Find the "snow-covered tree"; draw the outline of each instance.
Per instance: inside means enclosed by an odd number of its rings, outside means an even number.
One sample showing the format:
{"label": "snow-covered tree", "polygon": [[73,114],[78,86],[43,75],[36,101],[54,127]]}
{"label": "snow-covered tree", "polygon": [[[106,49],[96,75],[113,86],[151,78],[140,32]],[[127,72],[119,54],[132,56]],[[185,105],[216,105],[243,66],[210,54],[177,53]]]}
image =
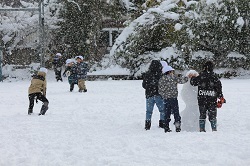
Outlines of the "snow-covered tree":
{"label": "snow-covered tree", "polygon": [[[141,4],[141,15],[130,22],[130,23],[116,41],[111,51],[111,58],[113,58],[113,63],[129,68],[133,75],[140,72],[142,67],[149,63],[153,58],[162,59],[166,59],[172,66],[177,60],[176,68],[181,69],[185,69],[186,66],[194,67],[198,67],[191,64],[193,54],[198,51],[210,52],[214,55],[213,58],[218,65],[225,66],[226,63],[230,63],[228,60],[227,55],[232,52],[236,52],[249,56],[250,48],[249,41],[249,7],[250,1],[244,0],[235,1],[233,0],[202,0],[198,1],[178,0],[148,0]],[[170,52],[168,57],[155,57],[156,54],[150,52],[161,52],[166,48],[172,48],[180,55],[174,59]],[[202,61],[197,60],[197,63],[202,63]]]}
{"label": "snow-covered tree", "polygon": [[[8,57],[12,57],[11,56],[14,51],[19,57],[14,59],[21,59],[22,51],[27,49],[31,50],[32,58],[28,61],[21,63],[28,63],[40,60],[39,53],[39,11],[6,11],[0,13],[1,17],[0,18],[0,45],[4,46],[4,51],[6,55],[6,59],[8,59],[8,63],[12,63],[12,60]],[[59,21],[58,16],[61,5],[58,0],[44,0],[45,6],[44,8],[45,12],[45,29],[46,43],[50,43],[52,39],[53,30],[57,29],[56,23]],[[14,0],[12,1],[4,1],[0,3],[0,8],[38,8],[38,1],[26,1]],[[44,46],[47,47],[47,45]]]}
{"label": "snow-covered tree", "polygon": [[[159,3],[155,3],[147,9],[141,16],[137,18],[129,24],[118,38],[115,43],[111,51],[110,55],[113,59],[115,63],[127,68],[130,69],[132,75],[140,74],[142,66],[149,64],[152,59],[156,58],[160,59],[164,59],[173,64],[177,68],[182,69],[186,67],[184,64],[185,59],[182,55],[181,50],[182,46],[187,39],[185,28],[182,27],[184,22],[185,17],[189,12],[191,8],[192,4],[197,4],[193,1],[190,2],[177,0],[166,0]],[[167,58],[165,54],[165,56],[158,57],[152,56],[151,52],[159,52],[168,47],[172,47],[175,51],[174,52],[179,54],[179,56],[172,56],[173,52],[169,52]],[[176,63],[174,62],[179,61]]]}
{"label": "snow-covered tree", "polygon": [[89,1],[75,0],[76,1],[70,0],[64,0],[64,7],[61,14],[62,21],[58,24],[61,28],[58,31],[55,42],[54,46],[60,51],[72,57],[78,55],[84,55],[87,59],[95,61],[100,56],[98,48],[99,42],[100,32],[102,28],[102,24],[103,20],[107,17],[118,19],[124,14],[123,11],[126,10],[124,5],[121,1],[115,0],[106,1],[102,0],[93,0]]}
{"label": "snow-covered tree", "polygon": [[238,1],[230,0],[216,0],[218,1],[201,0],[198,4],[196,10],[195,8],[196,13],[193,20],[188,23],[189,30],[191,30],[191,38],[192,42],[190,43],[193,51],[200,50],[209,51],[214,53],[214,60],[218,62],[227,61],[226,56],[231,52],[238,52],[242,54],[249,55],[250,48],[249,43],[249,32],[250,27],[249,24],[250,12],[249,14],[250,6],[250,1],[246,0],[236,0]]}

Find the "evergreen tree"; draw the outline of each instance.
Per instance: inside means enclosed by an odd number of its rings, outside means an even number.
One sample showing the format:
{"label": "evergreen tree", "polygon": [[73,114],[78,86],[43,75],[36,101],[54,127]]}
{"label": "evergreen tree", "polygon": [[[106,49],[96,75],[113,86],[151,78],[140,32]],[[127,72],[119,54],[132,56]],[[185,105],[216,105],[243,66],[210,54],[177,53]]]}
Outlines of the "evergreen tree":
{"label": "evergreen tree", "polygon": [[[137,75],[141,68],[140,67],[148,63],[156,57],[149,55],[154,52],[159,52],[164,49],[168,47],[173,47],[180,54],[180,58],[174,58],[164,59],[171,63],[175,68],[179,69],[183,69],[186,67],[182,60],[186,58],[182,56],[180,51],[187,40],[188,40],[186,32],[182,25],[184,21],[186,11],[191,10],[190,6],[186,6],[182,4],[177,1],[164,1],[161,3],[151,3],[147,10],[144,14],[137,18],[129,24],[128,29],[130,29],[129,34],[124,41],[124,36],[120,37],[123,41],[118,40],[113,47],[111,51],[111,55],[114,59],[116,63],[126,68],[130,69],[132,75]],[[157,10],[159,6],[160,10]],[[123,31],[127,31],[126,29]]]}
{"label": "evergreen tree", "polygon": [[92,31],[94,27],[96,27],[98,23],[100,23],[99,19],[102,17],[98,14],[100,13],[96,13],[95,17],[93,12],[94,6],[93,4],[97,1],[91,1],[91,3],[87,3],[83,1],[65,1],[64,4],[64,8],[62,11],[62,15],[63,21],[59,23],[61,27],[58,33],[57,40],[57,49],[61,52],[68,51],[67,53],[71,55],[71,56],[82,55],[89,56],[90,54],[89,46],[87,45],[90,45],[92,40],[94,40],[90,38],[94,35]]}
{"label": "evergreen tree", "polygon": [[55,40],[58,51],[65,52],[69,57],[73,57],[77,55],[83,55],[89,60],[97,61],[100,56],[98,48],[99,42],[100,32],[102,28],[102,23],[106,16],[107,17],[117,19],[124,14],[124,9],[121,3],[117,0],[109,1],[110,2],[99,0],[94,0],[82,1],[80,0],[76,1],[64,0],[64,9],[62,10],[61,17],[63,21],[59,23],[60,28],[58,32]]}
{"label": "evergreen tree", "polygon": [[249,49],[249,45],[246,39],[246,36],[249,36],[249,24],[247,24],[250,15],[246,12],[250,9],[249,1],[244,0],[232,1],[225,0],[221,0],[208,4],[206,0],[201,0],[195,9],[197,17],[188,24],[188,26],[192,32],[193,36],[191,44],[190,42],[193,51],[200,50],[209,51],[215,54],[215,59],[218,63],[226,60],[226,56],[231,52],[235,51],[246,55]]}

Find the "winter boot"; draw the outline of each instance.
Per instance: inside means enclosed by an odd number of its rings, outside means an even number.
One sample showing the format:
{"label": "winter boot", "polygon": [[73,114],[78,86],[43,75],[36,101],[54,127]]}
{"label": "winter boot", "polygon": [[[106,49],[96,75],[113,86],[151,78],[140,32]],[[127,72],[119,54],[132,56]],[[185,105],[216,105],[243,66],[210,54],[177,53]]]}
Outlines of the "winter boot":
{"label": "winter boot", "polygon": [[206,132],[205,128],[205,124],[206,120],[204,119],[200,119],[199,122],[200,132]]}
{"label": "winter boot", "polygon": [[217,131],[217,120],[212,120],[210,121],[211,125],[212,131]]}
{"label": "winter boot", "polygon": [[164,120],[159,120],[159,126],[160,128],[164,128]]}
{"label": "winter boot", "polygon": [[175,122],[174,124],[176,128],[176,132],[180,132],[181,130],[181,123],[179,122]]}
{"label": "winter boot", "polygon": [[151,121],[150,120],[146,120],[145,123],[145,130],[150,130],[151,126]]}
{"label": "winter boot", "polygon": [[45,115],[45,114],[48,109],[48,103],[46,102],[45,101],[41,108],[39,115]]}
{"label": "winter boot", "polygon": [[170,130],[169,126],[169,122],[167,123],[165,123],[164,128],[165,134],[167,132],[171,132],[173,130]]}
{"label": "winter boot", "polygon": [[28,115],[30,115],[34,112],[33,111],[32,109],[28,109]]}

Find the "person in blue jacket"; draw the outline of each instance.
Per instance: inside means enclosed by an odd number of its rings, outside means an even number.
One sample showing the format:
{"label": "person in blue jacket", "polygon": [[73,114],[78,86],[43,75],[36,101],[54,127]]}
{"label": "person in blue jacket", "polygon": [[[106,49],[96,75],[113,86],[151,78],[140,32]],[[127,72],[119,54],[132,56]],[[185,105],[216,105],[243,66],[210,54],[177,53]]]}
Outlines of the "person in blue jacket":
{"label": "person in blue jacket", "polygon": [[72,68],[72,72],[76,73],[78,88],[79,86],[79,92],[87,92],[86,83],[87,76],[87,72],[89,71],[88,65],[87,63],[82,60],[84,60],[83,56],[78,56],[75,58],[77,62],[76,63]]}
{"label": "person in blue jacket", "polygon": [[63,76],[66,77],[68,76],[68,81],[70,85],[70,92],[72,92],[74,88],[74,85],[78,83],[76,72],[73,70],[72,69],[75,63],[73,59],[67,59],[66,61],[66,65],[65,65],[66,67],[64,73],[63,71]]}

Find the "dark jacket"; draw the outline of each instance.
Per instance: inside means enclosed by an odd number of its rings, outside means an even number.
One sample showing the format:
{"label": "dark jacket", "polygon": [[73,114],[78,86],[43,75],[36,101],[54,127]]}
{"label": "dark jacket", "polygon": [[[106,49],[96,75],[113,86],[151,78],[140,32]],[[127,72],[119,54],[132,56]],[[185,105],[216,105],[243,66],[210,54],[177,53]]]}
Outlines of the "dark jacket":
{"label": "dark jacket", "polygon": [[66,73],[69,72],[70,73],[68,77],[68,80],[69,84],[77,84],[78,80],[77,77],[76,70],[73,70],[73,66],[67,66],[65,69],[65,71],[63,73],[64,76],[66,76]]}
{"label": "dark jacket", "polygon": [[55,69],[57,68],[61,68],[63,65],[64,64],[62,58],[54,57],[56,58],[54,58],[52,63]]}
{"label": "dark jacket", "polygon": [[162,74],[162,66],[160,62],[161,61],[155,60],[154,59],[151,63],[147,72],[143,74],[143,79],[142,86],[145,90],[146,99],[147,98],[152,97],[152,96],[159,95],[158,88],[159,79],[161,78]]}
{"label": "dark jacket", "polygon": [[216,106],[217,100],[218,98],[223,97],[222,89],[222,85],[221,82],[217,76],[214,72],[210,72],[204,71],[203,72],[199,74],[200,75],[196,77],[192,77],[190,80],[190,84],[194,86],[198,86],[198,104],[200,105],[215,104]]}
{"label": "dark jacket", "polygon": [[74,65],[73,66],[71,71],[76,74],[78,80],[82,79],[86,79],[87,75],[88,70],[89,72],[88,64],[84,62],[80,62],[82,63],[77,63]]}

